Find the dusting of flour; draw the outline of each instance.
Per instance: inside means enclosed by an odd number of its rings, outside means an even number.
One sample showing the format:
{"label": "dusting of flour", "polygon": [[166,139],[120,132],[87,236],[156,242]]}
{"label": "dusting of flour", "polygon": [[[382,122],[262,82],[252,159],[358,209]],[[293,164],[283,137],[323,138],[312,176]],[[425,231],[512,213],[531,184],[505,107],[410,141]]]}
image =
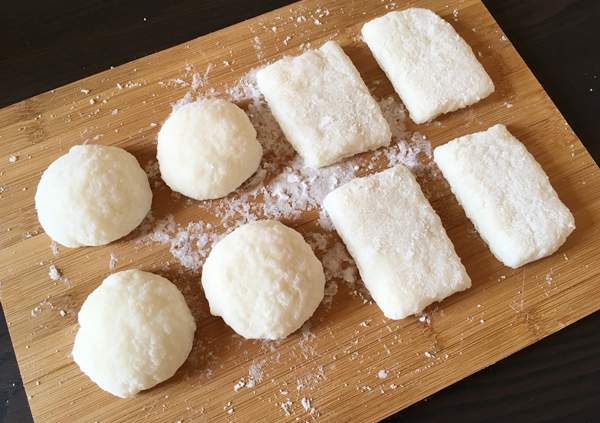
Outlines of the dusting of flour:
{"label": "dusting of flour", "polygon": [[[354,178],[374,173],[385,167],[403,164],[418,174],[427,171],[431,156],[431,144],[422,134],[408,132],[405,126],[406,111],[396,96],[388,96],[378,102],[392,132],[392,141],[389,146],[375,151],[361,154],[324,168],[316,169],[304,166],[303,160],[296,154],[284,136],[256,85],[256,69],[247,73],[235,85],[225,88],[221,94],[212,89],[196,98],[220,96],[228,99],[244,108],[257,131],[257,137],[264,150],[263,160],[257,172],[237,190],[223,199],[202,201],[196,204],[206,213],[214,217],[215,225],[201,221],[183,223],[177,223],[173,215],[168,215],[158,220],[148,219],[137,242],[143,243],[154,242],[168,245],[171,254],[185,269],[196,272],[200,270],[213,244],[240,225],[259,219],[279,219],[291,226],[297,226],[311,219],[306,217],[308,212],[313,212],[324,234],[320,240],[324,266],[329,281],[337,279],[351,285],[359,278],[356,269],[340,241],[328,245],[329,240],[333,239],[333,228],[326,214],[321,209],[321,203],[328,193]],[[193,93],[189,91],[184,97],[173,105],[174,109],[195,100]],[[330,282],[326,290],[329,300],[337,291],[337,285]],[[156,162],[147,164],[147,171],[155,177],[157,167]],[[205,85],[210,69],[201,78],[202,83],[193,83],[193,89]]]}

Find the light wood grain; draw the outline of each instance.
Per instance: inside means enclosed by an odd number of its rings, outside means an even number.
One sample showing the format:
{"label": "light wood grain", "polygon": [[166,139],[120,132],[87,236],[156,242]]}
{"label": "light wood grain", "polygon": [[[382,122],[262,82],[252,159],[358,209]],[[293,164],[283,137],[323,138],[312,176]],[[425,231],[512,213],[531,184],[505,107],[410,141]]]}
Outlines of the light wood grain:
{"label": "light wood grain", "polygon": [[[423,0],[404,2],[304,1],[10,106],[0,111],[0,184],[5,190],[0,197],[0,234],[1,298],[34,418],[38,421],[247,421],[321,420],[330,421],[370,421],[382,418],[600,309],[598,274],[600,190],[600,171],[482,4],[473,0],[440,2]],[[559,195],[575,215],[577,228],[557,254],[516,270],[505,268],[493,258],[442,181],[424,189],[438,190],[433,202],[473,281],[473,288],[429,308],[430,326],[413,318],[389,322],[374,304],[366,304],[342,285],[330,308],[321,307],[310,321],[311,338],[299,332],[277,345],[240,340],[219,318],[211,317],[199,286],[199,275],[164,263],[171,258],[165,245],[136,246],[133,235],[103,248],[64,249],[53,258],[48,237],[40,230],[32,201],[40,173],[69,147],[103,134],[96,142],[124,147],[144,164],[155,155],[154,141],[158,127],[171,110],[171,103],[182,97],[190,88],[158,85],[160,81],[190,78],[186,65],[201,73],[212,63],[209,84],[198,91],[229,86],[250,69],[286,54],[299,54],[303,42],[318,46],[329,37],[339,40],[369,85],[385,79],[365,45],[356,38],[361,24],[392,9],[413,6],[430,7],[449,21],[481,57],[498,90],[492,96],[470,108],[441,117],[437,124],[410,127],[426,135],[434,146],[500,122],[506,124],[544,167]],[[167,275],[182,289],[199,325],[195,345],[188,361],[172,379],[132,399],[120,400],[100,390],[80,372],[69,356],[77,327],[76,314],[86,296],[107,276],[110,253],[119,257],[117,270],[133,266]],[[180,199],[174,199],[164,185],[154,187],[153,212],[158,217],[174,212],[179,223],[206,218],[201,209]],[[265,377],[255,388],[234,392],[233,386],[255,363],[261,364]],[[316,230],[314,211],[288,223],[306,234]],[[70,283],[49,281],[48,263],[56,264]],[[307,415],[299,403],[309,397],[320,417]],[[379,97],[393,92],[385,81],[374,92]],[[280,403],[292,400],[292,416],[286,416]],[[315,23],[318,8],[330,11]],[[390,375],[383,381],[376,374],[384,368]],[[10,154],[18,155],[17,163],[7,162]],[[263,48],[256,50],[254,37],[258,37]],[[297,23],[297,16],[306,16],[308,21]],[[90,96],[99,96],[93,105]]]}

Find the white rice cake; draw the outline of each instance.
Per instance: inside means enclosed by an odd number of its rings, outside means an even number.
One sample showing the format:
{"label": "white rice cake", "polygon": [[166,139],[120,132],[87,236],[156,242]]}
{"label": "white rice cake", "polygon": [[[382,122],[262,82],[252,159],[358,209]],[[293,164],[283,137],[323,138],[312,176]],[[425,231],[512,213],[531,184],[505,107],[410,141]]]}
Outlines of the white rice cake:
{"label": "white rice cake", "polygon": [[391,133],[387,122],[384,118],[377,103],[370,94],[359,73],[341,47],[334,41],[328,41],[320,49],[308,51],[298,57],[285,57],[257,72],[258,87],[265,97],[275,117],[288,140],[310,167],[320,167],[332,164],[344,158],[389,144],[391,140]]}
{"label": "white rice cake", "polygon": [[486,97],[494,91],[494,84],[473,53],[470,47],[456,32],[450,24],[428,9],[412,8],[402,11],[391,12],[368,22],[362,28],[362,35],[380,66],[387,75],[409,112],[412,120],[419,124],[432,120],[438,115],[456,110],[471,105]]}
{"label": "white rice cake", "polygon": [[561,202],[540,165],[521,143],[500,123],[487,130],[458,138],[434,150],[434,159],[466,213],[496,258],[508,266],[514,268],[554,253],[564,242],[575,227],[573,216],[567,207]]}
{"label": "white rice cake", "polygon": [[330,193],[325,199],[323,204],[335,227],[355,261],[365,285],[386,317],[393,319],[401,319],[420,312],[430,304],[471,286],[471,281],[441,223],[440,219],[424,196],[412,173],[402,164],[369,177],[355,179]]}

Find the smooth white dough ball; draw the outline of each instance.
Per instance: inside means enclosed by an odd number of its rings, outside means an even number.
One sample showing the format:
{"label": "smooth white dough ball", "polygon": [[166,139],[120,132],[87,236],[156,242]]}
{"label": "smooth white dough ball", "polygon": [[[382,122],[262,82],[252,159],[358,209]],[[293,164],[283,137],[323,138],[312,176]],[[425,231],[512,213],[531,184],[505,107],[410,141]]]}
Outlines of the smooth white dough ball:
{"label": "smooth white dough ball", "polygon": [[262,155],[262,148],[256,137],[256,132],[245,112],[232,103],[219,99],[205,99],[179,107],[170,115],[161,128],[158,135],[157,154],[162,179],[173,190],[197,200],[213,199],[225,196],[236,189],[258,169]]}
{"label": "smooth white dough ball", "polygon": [[40,223],[47,234],[55,241],[67,247],[94,246],[107,244],[128,234],[140,224],[151,208],[152,194],[146,173],[142,169],[134,156],[121,148],[101,145],[78,145],[71,148],[68,153],[60,157],[51,164],[42,175],[35,196],[35,205]]}
{"label": "smooth white dough ball", "polygon": [[263,220],[241,226],[224,238],[214,246],[204,265],[202,273],[202,284],[209,303],[211,314],[222,317],[227,324],[243,337],[251,339],[281,339],[296,331],[314,312],[324,296],[325,277],[321,263],[314,254],[311,248],[298,232],[276,221],[270,220]]}
{"label": "smooth white dough ball", "polygon": [[76,336],[73,351],[73,358],[83,372],[102,389],[118,397],[127,398],[170,378],[185,361],[192,348],[196,324],[183,296],[174,284],[159,275],[137,270],[129,270],[112,274],[87,297],[78,315],[80,328]]}

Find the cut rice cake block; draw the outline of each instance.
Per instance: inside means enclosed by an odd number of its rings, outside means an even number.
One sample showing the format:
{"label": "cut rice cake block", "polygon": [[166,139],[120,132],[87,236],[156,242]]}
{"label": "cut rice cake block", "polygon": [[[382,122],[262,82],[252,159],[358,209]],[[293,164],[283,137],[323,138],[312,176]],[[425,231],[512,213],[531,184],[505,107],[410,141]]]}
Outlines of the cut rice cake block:
{"label": "cut rice cake block", "polygon": [[466,213],[496,258],[508,266],[514,268],[554,253],[565,241],[568,236],[575,228],[574,219],[568,208],[561,202],[543,170],[526,148],[500,123],[487,130],[458,138],[434,150],[434,159]]}
{"label": "cut rice cake block", "polygon": [[356,263],[362,278],[371,295],[386,316],[391,319],[401,319],[420,312],[428,305],[470,287],[471,281],[441,223],[440,219],[424,196],[412,173],[403,164],[374,175],[355,179],[328,194],[323,204],[336,229]]}
{"label": "cut rice cake block", "polygon": [[302,157],[309,167],[320,167],[330,165],[344,158],[389,144],[391,140],[391,133],[387,122],[384,118],[377,103],[370,94],[359,73],[341,47],[335,41],[329,41],[317,50],[310,50],[297,57],[285,57],[257,72],[258,87],[265,97],[272,112],[288,140]]}
{"label": "cut rice cake block", "polygon": [[493,82],[475,56],[471,48],[456,32],[450,24],[428,9],[411,8],[403,11],[391,12],[368,22],[362,28],[362,35],[380,66],[387,75],[409,112],[411,119],[416,123],[422,123],[432,120],[438,115],[456,110],[475,103],[491,94],[494,90]]}

